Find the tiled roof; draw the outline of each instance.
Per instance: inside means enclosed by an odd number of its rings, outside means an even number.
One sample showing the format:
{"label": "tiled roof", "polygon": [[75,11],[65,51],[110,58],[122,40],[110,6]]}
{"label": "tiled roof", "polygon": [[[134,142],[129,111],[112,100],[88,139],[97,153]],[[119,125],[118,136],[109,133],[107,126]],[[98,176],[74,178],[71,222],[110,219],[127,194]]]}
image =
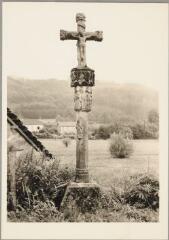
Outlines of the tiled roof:
{"label": "tiled roof", "polygon": [[52,155],[43,145],[27,128],[17,116],[17,115],[12,112],[8,107],[7,110],[7,121],[8,121],[10,125],[14,125],[16,126],[16,130],[31,146],[37,151],[43,152],[44,153],[46,157],[50,158],[54,157]]}
{"label": "tiled roof", "polygon": [[62,127],[75,127],[76,126],[76,122],[58,122],[59,126]]}
{"label": "tiled roof", "polygon": [[44,125],[44,124],[41,120],[37,119],[22,119],[23,123],[26,125]]}

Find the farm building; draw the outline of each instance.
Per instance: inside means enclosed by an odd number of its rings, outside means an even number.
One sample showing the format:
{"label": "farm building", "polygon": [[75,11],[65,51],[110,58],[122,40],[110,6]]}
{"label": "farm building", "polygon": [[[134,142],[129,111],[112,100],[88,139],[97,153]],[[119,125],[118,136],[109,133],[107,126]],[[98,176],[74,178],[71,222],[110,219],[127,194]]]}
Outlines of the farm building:
{"label": "farm building", "polygon": [[40,123],[46,125],[44,124],[48,125],[51,125],[56,124],[57,120],[56,122],[56,119],[52,118],[53,119],[41,119],[38,121],[42,122]]}
{"label": "farm building", "polygon": [[29,159],[30,162],[33,153],[39,154],[41,157],[45,157],[48,159],[53,158],[52,154],[46,149],[45,148],[42,144],[28,129],[12,111],[8,108],[7,111],[7,158],[8,170],[9,190],[11,198],[11,202],[14,208],[16,207],[16,189],[15,174],[16,170],[18,167],[24,160]]}
{"label": "farm building", "polygon": [[14,114],[8,107],[7,112],[7,121],[8,141],[8,147],[10,144],[10,140],[15,139],[15,145],[17,145],[17,140],[19,143],[17,147],[18,151],[20,148],[21,150],[28,149],[33,149],[41,153],[42,153],[48,157],[52,158],[52,154],[49,153],[42,144],[31,132],[23,123],[17,116],[18,115]]}
{"label": "farm building", "polygon": [[44,128],[44,124],[41,120],[35,119],[22,119],[22,120],[24,124],[28,129],[29,131],[34,132],[39,132],[40,130]]}
{"label": "farm building", "polygon": [[58,131],[61,135],[66,134],[76,134],[76,122],[59,122],[57,123],[58,129]]}

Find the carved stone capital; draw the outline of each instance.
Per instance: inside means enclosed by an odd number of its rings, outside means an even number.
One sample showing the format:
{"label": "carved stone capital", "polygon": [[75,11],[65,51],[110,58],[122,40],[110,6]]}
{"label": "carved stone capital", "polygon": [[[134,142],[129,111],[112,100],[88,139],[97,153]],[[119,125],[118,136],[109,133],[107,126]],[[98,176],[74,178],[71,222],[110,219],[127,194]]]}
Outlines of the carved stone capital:
{"label": "carved stone capital", "polygon": [[75,86],[74,95],[74,104],[75,102],[74,109],[76,111],[84,111],[88,112],[91,111],[92,101],[92,89],[91,87],[87,87],[85,86],[81,87],[77,86],[76,88]]}
{"label": "carved stone capital", "polygon": [[73,68],[71,71],[71,87],[82,86],[94,86],[95,84],[95,77],[94,70],[91,69],[87,67],[83,67],[85,68]]}

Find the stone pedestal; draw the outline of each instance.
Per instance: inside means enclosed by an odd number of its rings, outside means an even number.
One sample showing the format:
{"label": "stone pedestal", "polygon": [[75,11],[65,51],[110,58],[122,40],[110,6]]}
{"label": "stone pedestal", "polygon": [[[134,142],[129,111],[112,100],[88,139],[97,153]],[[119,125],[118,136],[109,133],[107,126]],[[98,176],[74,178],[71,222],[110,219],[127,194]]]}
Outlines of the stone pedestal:
{"label": "stone pedestal", "polygon": [[[92,183],[89,183],[88,160],[88,112],[91,111],[92,99],[92,87],[95,83],[95,75],[94,70],[90,69],[87,65],[86,60],[86,42],[89,40],[102,41],[103,37],[102,35],[102,31],[88,32],[85,31],[86,28],[85,23],[85,15],[82,13],[77,13],[76,16],[77,28],[77,32],[71,31],[60,30],[60,40],[77,40],[77,55],[78,67],[71,69],[71,87],[74,87],[74,109],[76,112],[76,127],[77,131],[76,142],[76,177],[75,179],[76,183],[72,183],[67,189],[63,203],[64,204],[66,200],[65,199],[73,196],[73,200],[75,197],[75,200],[81,199],[82,202],[86,200],[87,201],[88,197],[94,198],[93,194],[99,191],[99,187]],[[93,199],[93,204],[96,201]],[[90,206],[90,201],[88,203]],[[79,206],[81,204],[79,201]]]}
{"label": "stone pedestal", "polygon": [[101,194],[99,185],[93,182],[87,183],[83,183],[71,182],[67,187],[61,206],[60,210],[66,211],[68,208],[70,211],[70,215],[71,213],[71,211],[77,211],[82,213],[89,212],[95,212],[99,206],[100,201],[99,201]]}

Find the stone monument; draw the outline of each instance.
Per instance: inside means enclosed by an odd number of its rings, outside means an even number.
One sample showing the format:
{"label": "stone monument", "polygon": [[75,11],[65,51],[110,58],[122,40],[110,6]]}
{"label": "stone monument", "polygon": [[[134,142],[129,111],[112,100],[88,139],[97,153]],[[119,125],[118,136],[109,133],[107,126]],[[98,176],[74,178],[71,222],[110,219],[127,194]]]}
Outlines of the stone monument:
{"label": "stone monument", "polygon": [[76,16],[77,28],[77,32],[73,32],[62,30],[60,30],[60,40],[77,40],[77,56],[78,66],[71,70],[71,87],[74,87],[74,109],[76,112],[76,124],[77,134],[76,157],[76,182],[89,182],[88,163],[88,112],[91,111],[92,99],[92,87],[95,83],[95,77],[94,70],[90,69],[87,65],[86,60],[86,41],[92,40],[97,41],[102,41],[102,32],[100,31],[90,32],[86,32],[85,19],[85,15],[82,13],[77,13]]}
{"label": "stone monument", "polygon": [[102,31],[86,32],[85,19],[85,15],[82,13],[76,13],[77,32],[71,31],[60,30],[60,40],[77,40],[77,59],[78,65],[71,70],[71,87],[74,87],[74,109],[76,112],[76,127],[77,131],[76,142],[76,175],[75,182],[80,184],[75,184],[72,186],[81,186],[85,187],[90,186],[89,182],[88,159],[88,114],[91,110],[92,100],[92,88],[95,84],[95,74],[93,70],[87,66],[86,59],[86,41],[102,41],[103,37],[102,36]]}

